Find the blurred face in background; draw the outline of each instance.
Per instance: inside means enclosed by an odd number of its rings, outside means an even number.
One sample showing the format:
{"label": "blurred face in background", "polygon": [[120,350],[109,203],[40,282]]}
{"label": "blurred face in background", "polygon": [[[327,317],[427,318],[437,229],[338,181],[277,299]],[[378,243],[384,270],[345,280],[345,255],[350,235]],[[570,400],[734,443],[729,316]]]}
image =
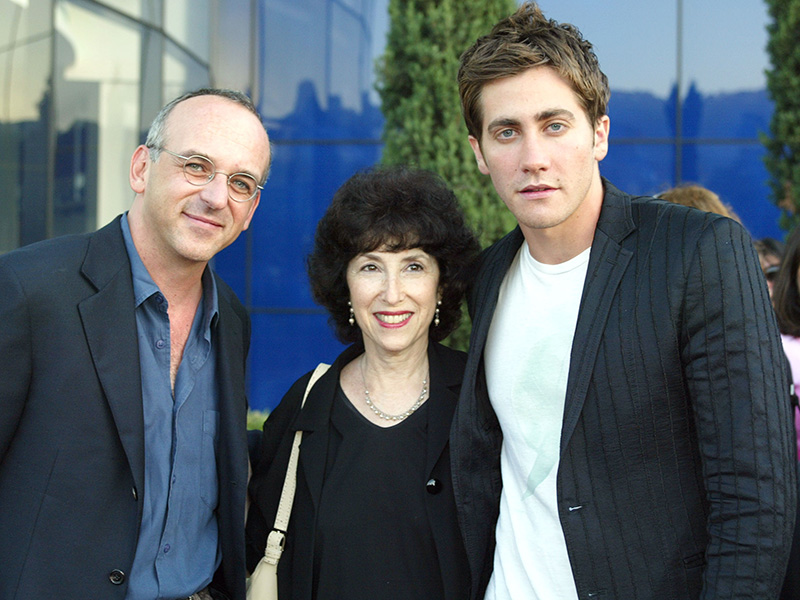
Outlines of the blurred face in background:
{"label": "blurred face in background", "polygon": [[774,285],[780,267],[781,261],[780,257],[773,254],[763,253],[759,252],[759,259],[761,268],[767,282],[770,297],[772,297]]}

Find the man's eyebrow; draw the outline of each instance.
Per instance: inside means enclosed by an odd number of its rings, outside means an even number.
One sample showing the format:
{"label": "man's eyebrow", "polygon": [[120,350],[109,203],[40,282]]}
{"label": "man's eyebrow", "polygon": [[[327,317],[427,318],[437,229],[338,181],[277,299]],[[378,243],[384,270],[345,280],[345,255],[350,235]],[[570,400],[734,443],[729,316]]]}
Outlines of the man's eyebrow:
{"label": "man's eyebrow", "polygon": [[[188,157],[195,156],[199,156],[206,159],[210,160],[214,165],[216,170],[218,165],[216,161],[205,153],[200,151],[193,150],[189,150],[184,156]],[[239,173],[246,174],[251,176],[260,183],[262,175],[258,175],[249,171],[245,169],[240,169],[230,173]]]}
{"label": "man's eyebrow", "polygon": [[552,109],[547,109],[542,111],[535,115],[535,121],[545,121],[553,118],[560,117],[575,121],[575,117],[574,113],[566,109],[560,108],[556,108]]}
{"label": "man's eyebrow", "polygon": [[487,130],[490,130],[503,127],[512,127],[517,126],[520,124],[519,120],[511,118],[501,117],[494,120],[487,124]]}
{"label": "man's eyebrow", "polygon": [[[546,121],[550,119],[560,117],[572,121],[576,120],[573,112],[569,110],[561,108],[554,108],[552,109],[546,109],[534,115],[534,121],[539,122]],[[487,124],[487,130],[490,131],[494,129],[505,127],[514,127],[520,125],[520,120],[509,117],[500,117]]]}
{"label": "man's eyebrow", "polygon": [[208,155],[203,152],[192,149],[179,153],[186,157],[197,156],[208,159],[213,161]]}

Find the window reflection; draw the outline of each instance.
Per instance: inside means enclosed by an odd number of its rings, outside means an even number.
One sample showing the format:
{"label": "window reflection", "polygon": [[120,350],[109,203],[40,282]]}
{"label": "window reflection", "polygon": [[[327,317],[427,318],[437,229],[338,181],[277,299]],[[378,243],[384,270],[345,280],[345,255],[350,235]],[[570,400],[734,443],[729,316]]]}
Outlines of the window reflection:
{"label": "window reflection", "polygon": [[[186,90],[209,85],[210,27],[210,0],[104,0],[0,0],[0,190],[0,253],[49,237],[95,230],[128,208],[133,194],[127,185],[129,158],[156,112],[165,102]],[[168,41],[158,29],[166,18],[166,32],[177,42]]]}
{"label": "window reflection", "polygon": [[259,26],[264,42],[259,70],[260,78],[259,107],[266,122],[270,124],[272,139],[349,139],[366,137],[379,141],[383,122],[380,112],[380,100],[374,88],[374,64],[384,50],[388,21],[388,0],[353,0],[346,2],[320,1],[301,3],[291,0],[266,0],[262,6],[262,16]]}
{"label": "window reflection", "polygon": [[[210,9],[209,0],[170,0],[164,4],[164,27],[167,34],[180,44],[190,49],[201,61],[208,62],[209,58],[210,38],[209,34],[210,22]],[[243,23],[244,30],[241,34],[246,34],[249,23]],[[231,35],[238,35],[234,30]]]}
{"label": "window reflection", "polygon": [[167,43],[165,48],[164,65],[164,76],[162,105],[186,91],[208,86],[209,82],[207,66],[196,62],[173,43]]}
{"label": "window reflection", "polygon": [[48,121],[51,108],[48,81],[50,71],[51,41],[49,34],[51,27],[49,3],[35,2],[26,8],[18,2],[0,0],[0,85],[0,187],[3,191],[0,201],[0,253],[21,245],[42,239],[47,233],[47,201]]}
{"label": "window reflection", "polygon": [[90,231],[106,223],[129,206],[131,194],[127,186],[129,155],[138,143],[141,35],[138,26],[79,2],[62,1],[56,5],[56,62],[54,70],[54,90],[58,104],[56,128],[55,181],[53,204],[53,234]]}
{"label": "window reflection", "polygon": [[[142,0],[106,0],[103,3],[119,11],[127,14],[135,18],[142,18]],[[152,0],[144,2],[149,5],[153,4]]]}
{"label": "window reflection", "polygon": [[4,52],[10,45],[22,45],[34,41],[50,34],[51,26],[51,2],[31,0],[26,1],[16,0],[0,0],[0,45]]}

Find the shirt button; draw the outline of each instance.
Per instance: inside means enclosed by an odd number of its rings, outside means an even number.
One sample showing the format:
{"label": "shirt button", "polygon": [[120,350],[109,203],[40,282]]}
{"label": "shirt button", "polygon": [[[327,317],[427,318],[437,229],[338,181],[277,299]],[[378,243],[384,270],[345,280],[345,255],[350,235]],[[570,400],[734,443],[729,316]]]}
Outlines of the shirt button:
{"label": "shirt button", "polygon": [[132,492],[133,498],[134,500],[138,500],[138,495],[137,491],[135,487],[132,487]]}
{"label": "shirt button", "polygon": [[435,495],[435,494],[439,494],[442,490],[442,485],[440,481],[436,478],[432,478],[427,481],[426,485],[426,489],[428,493]]}
{"label": "shirt button", "polygon": [[165,554],[169,552],[171,547],[170,544],[166,544],[164,547],[163,551]]}
{"label": "shirt button", "polygon": [[164,340],[160,339],[156,341],[156,344],[155,344],[158,349],[162,349],[165,347],[165,343]]}
{"label": "shirt button", "polygon": [[121,570],[115,569],[110,572],[109,577],[110,582],[115,585],[119,585],[123,583],[125,579],[125,574]]}

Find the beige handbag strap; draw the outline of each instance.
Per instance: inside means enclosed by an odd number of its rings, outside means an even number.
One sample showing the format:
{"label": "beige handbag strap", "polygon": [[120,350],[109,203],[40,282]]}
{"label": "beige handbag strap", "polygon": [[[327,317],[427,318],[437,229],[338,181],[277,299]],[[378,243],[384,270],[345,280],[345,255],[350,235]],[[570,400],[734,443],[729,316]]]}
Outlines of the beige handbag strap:
{"label": "beige handbag strap", "polygon": [[[287,529],[295,494],[297,465],[299,454],[299,449],[302,437],[302,431],[297,431],[294,437],[289,461],[273,529],[269,534],[265,550],[265,559],[272,564],[277,565],[284,547],[285,533]],[[301,410],[310,391],[316,382],[328,369],[329,365],[320,363],[312,374],[307,385],[301,405]]]}

